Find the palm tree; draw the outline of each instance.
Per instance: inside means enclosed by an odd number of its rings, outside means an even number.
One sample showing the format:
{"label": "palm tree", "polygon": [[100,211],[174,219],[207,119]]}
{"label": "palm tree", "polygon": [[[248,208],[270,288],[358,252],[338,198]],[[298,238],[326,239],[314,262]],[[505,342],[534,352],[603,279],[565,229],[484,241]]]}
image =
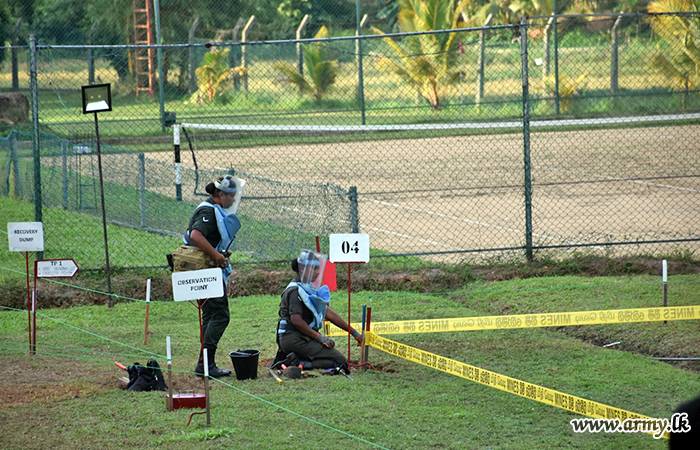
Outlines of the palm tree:
{"label": "palm tree", "polygon": [[[679,85],[685,88],[696,88],[700,83],[700,19],[696,16],[661,15],[649,18],[653,31],[667,44],[663,50],[660,45],[652,59],[652,63],[667,79],[670,85]],[[698,12],[700,8],[700,0],[660,0],[649,3],[648,12],[653,13],[688,12]]]}
{"label": "palm tree", "polygon": [[[439,111],[444,100],[446,90],[450,85],[459,81],[459,72],[456,66],[458,55],[456,43],[458,38],[458,33],[414,35],[403,39],[401,45],[389,38],[383,39],[395,53],[395,57],[379,55],[376,65],[381,70],[393,73],[400,77],[410,86],[415,89],[419,96],[427,100],[434,111]],[[401,32],[426,32],[440,30],[455,29],[462,22],[461,11],[473,0],[397,0],[400,9],[397,18]],[[385,34],[380,30],[373,27],[375,34]]]}
{"label": "palm tree", "polygon": [[210,103],[217,94],[222,95],[221,89],[227,84],[244,69],[239,67],[234,68],[230,68],[228,62],[228,57],[229,49],[211,49],[213,50],[205,54],[202,64],[195,71],[199,88],[194,97],[202,103],[204,94]]}
{"label": "palm tree", "polygon": [[[308,78],[299,73],[296,67],[290,63],[280,62],[273,66],[282,73],[286,78],[287,82],[296,86],[301,93],[307,93],[312,95],[316,104],[320,104],[323,97],[331,86],[335,83],[339,70],[338,62],[335,60],[331,60],[325,47],[318,43],[312,43],[308,45],[302,44],[302,51],[305,65],[308,73]],[[314,38],[322,39],[328,37],[328,29],[323,25]]]}

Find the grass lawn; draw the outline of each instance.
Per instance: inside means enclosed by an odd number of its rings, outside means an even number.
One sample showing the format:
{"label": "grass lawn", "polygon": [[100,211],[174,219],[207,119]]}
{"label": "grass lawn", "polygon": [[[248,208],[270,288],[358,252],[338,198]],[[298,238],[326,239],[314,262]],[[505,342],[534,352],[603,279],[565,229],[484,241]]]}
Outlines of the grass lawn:
{"label": "grass lawn", "polygon": [[[116,360],[127,365],[154,357],[165,367],[165,336],[173,338],[174,389],[202,389],[203,383],[191,374],[198,348],[197,310],[189,304],[158,300],[151,303],[148,345],[144,345],[144,302],[121,302],[111,309],[96,305],[38,311],[38,354],[27,354],[26,311],[8,309],[0,313],[0,394],[3,417],[0,437],[5,448],[82,448],[141,446],[152,448],[388,448],[397,449],[430,448],[522,449],[545,448],[667,449],[668,443],[645,434],[601,433],[573,433],[569,421],[580,416],[462,379],[371,349],[370,360],[377,369],[354,372],[352,378],[321,376],[278,384],[268,377],[264,367],[275,354],[274,334],[279,298],[275,296],[231,298],[232,320],[219,346],[218,365],[233,368],[226,353],[239,348],[261,349],[258,380],[239,381],[232,377],[211,383],[211,424],[207,426],[203,415],[194,416],[188,428],[187,421],[193,410],[166,411],[164,392],[131,393],[121,390],[117,378],[125,374],[111,363]],[[690,321],[597,327],[600,344],[622,339],[622,350],[595,345],[563,332],[562,328],[400,335],[386,337],[410,346],[559,391],[655,418],[669,418],[678,404],[700,393],[697,374],[624,349],[626,344],[642,353],[655,343],[685,356],[699,356],[698,321]],[[471,284],[462,291],[435,295],[362,291],[352,295],[352,321],[360,320],[361,305],[371,305],[373,322],[422,318],[479,316],[500,313],[548,312],[660,306],[660,282],[648,276],[596,278],[558,277]],[[670,278],[669,305],[699,304],[700,276],[689,275]],[[343,316],[347,316],[346,296],[342,289],[334,294],[333,307]],[[347,351],[345,338],[336,339],[341,352]],[[352,346],[352,359],[359,358],[358,348]]]}

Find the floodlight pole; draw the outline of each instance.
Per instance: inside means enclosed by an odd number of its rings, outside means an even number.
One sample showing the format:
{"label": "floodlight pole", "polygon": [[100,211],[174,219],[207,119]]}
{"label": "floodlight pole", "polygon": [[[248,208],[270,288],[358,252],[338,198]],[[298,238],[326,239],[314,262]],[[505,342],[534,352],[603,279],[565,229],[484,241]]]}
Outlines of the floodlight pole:
{"label": "floodlight pole", "polygon": [[104,241],[105,257],[107,284],[109,297],[108,298],[108,307],[111,308],[113,304],[112,299],[111,281],[109,257],[106,220],[105,201],[103,179],[100,144],[97,112],[94,112],[96,140],[98,163],[98,168],[100,189],[101,199],[102,217]]}

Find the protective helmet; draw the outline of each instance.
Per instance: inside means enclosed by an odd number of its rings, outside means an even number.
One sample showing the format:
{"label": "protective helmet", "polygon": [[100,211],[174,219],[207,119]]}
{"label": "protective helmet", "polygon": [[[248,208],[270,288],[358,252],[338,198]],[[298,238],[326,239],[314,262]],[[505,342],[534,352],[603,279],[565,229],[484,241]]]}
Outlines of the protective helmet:
{"label": "protective helmet", "polygon": [[214,181],[215,187],[223,192],[230,194],[234,194],[234,201],[231,207],[225,209],[226,214],[236,214],[246,183],[246,181],[231,175],[226,176]]}
{"label": "protective helmet", "polygon": [[327,260],[327,256],[324,254],[313,252],[309,250],[302,250],[302,251],[297,259],[298,268],[298,272],[301,284],[305,284],[312,285],[315,289],[319,289],[322,285],[323,274]]}

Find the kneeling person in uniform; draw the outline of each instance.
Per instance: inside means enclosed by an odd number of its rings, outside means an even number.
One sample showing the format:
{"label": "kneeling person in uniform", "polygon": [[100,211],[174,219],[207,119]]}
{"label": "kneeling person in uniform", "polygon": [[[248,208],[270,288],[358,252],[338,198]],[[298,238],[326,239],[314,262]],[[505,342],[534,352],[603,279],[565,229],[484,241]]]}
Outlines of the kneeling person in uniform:
{"label": "kneeling person in uniform", "polygon": [[279,312],[279,319],[277,332],[278,354],[270,367],[275,368],[285,364],[289,366],[301,365],[302,369],[325,369],[338,368],[348,373],[348,360],[335,348],[335,342],[330,338],[319,333],[325,319],[342,329],[350,332],[359,343],[362,338],[360,333],[353,329],[335,312],[329,307],[330,295],[328,287],[321,284],[325,264],[327,259],[326,255],[303,250],[298,258],[292,261],[292,268],[297,274],[282,294]]}

